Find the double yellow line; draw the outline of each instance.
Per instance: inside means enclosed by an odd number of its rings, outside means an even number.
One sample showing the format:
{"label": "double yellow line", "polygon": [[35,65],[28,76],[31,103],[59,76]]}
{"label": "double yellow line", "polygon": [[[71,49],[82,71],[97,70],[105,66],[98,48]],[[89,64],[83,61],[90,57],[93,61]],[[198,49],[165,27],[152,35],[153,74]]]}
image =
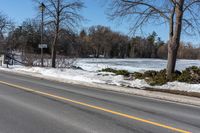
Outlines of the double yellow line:
{"label": "double yellow line", "polygon": [[0,81],[0,83],[11,87],[26,91],[41,95],[56,99],[61,100],[72,103],[83,106],[98,110],[115,115],[130,119],[138,121],[149,124],[159,127],[160,127],[173,131],[183,133],[192,133],[188,131],[187,131],[177,128],[169,126],[155,122],[148,120],[137,117],[123,113],[115,111],[101,107],[92,105],[86,103],[73,100],[59,96],[52,94],[40,91],[38,91],[34,89],[29,88],[21,86],[6,82],[2,81]]}

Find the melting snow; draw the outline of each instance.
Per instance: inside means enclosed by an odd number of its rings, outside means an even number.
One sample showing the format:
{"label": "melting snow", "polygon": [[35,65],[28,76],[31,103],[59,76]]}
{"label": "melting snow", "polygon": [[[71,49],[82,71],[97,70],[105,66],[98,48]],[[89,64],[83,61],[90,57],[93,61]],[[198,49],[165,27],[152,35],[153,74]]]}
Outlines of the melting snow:
{"label": "melting snow", "polygon": [[[125,80],[123,76],[117,76],[112,73],[103,72],[99,72],[97,71],[106,68],[123,69],[132,72],[138,71],[140,72],[148,70],[160,70],[165,68],[166,66],[167,61],[166,60],[154,59],[78,59],[75,65],[80,67],[84,69],[83,70],[75,69],[63,69],[59,68],[55,69],[51,68],[29,67],[19,66],[12,66],[8,69],[3,67],[0,68],[0,70],[12,71],[17,72],[28,72],[32,74],[32,75],[37,74],[39,74],[47,77],[54,78],[62,80],[66,80],[77,81],[88,83],[94,83],[107,84],[121,86],[131,87],[143,89],[146,87],[151,87],[143,80]],[[155,86],[155,88],[164,89],[168,89],[185,91],[192,92],[200,92],[200,84],[191,84],[176,82],[170,82],[166,84],[161,86]],[[200,61],[198,60],[178,60],[177,63],[177,67],[175,67],[179,70],[182,70],[190,66],[200,66]]]}

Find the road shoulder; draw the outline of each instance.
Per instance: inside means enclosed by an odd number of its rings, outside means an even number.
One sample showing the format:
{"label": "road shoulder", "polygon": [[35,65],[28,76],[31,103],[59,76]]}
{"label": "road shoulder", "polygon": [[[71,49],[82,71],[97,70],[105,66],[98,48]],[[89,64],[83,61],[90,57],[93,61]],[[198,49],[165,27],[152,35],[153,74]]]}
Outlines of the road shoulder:
{"label": "road shoulder", "polygon": [[195,106],[199,106],[200,108],[200,98],[196,97],[182,95],[178,94],[174,94],[166,92],[162,92],[158,90],[156,91],[149,90],[145,90],[134,88],[121,87],[117,86],[104,84],[94,83],[89,83],[76,81],[72,80],[58,79],[50,77],[44,76],[38,73],[25,72],[19,71],[21,72],[13,71],[1,70],[1,71],[9,73],[11,73],[24,76],[36,77],[38,78],[47,80],[60,82],[70,84],[82,86],[98,89],[102,89],[102,90],[125,94],[132,95],[142,96],[142,97],[160,100],[163,100],[169,102],[173,102],[181,104],[185,104]]}

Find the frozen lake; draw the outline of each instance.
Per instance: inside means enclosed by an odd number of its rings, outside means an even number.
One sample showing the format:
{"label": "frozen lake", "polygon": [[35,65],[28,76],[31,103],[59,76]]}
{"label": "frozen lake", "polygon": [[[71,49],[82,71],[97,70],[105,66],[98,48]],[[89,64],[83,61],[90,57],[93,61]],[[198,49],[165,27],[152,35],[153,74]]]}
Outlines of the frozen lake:
{"label": "frozen lake", "polygon": [[[158,70],[165,69],[167,64],[167,60],[155,59],[104,59],[91,58],[87,59],[78,59],[76,64],[74,65],[79,66],[85,70],[90,71],[97,71],[102,69],[105,68],[122,69],[127,70],[131,72],[140,71],[140,72],[148,70]],[[178,58],[176,66],[177,71],[178,70],[182,70],[190,66],[196,66],[200,67],[200,60],[185,60],[181,59],[180,61]]]}

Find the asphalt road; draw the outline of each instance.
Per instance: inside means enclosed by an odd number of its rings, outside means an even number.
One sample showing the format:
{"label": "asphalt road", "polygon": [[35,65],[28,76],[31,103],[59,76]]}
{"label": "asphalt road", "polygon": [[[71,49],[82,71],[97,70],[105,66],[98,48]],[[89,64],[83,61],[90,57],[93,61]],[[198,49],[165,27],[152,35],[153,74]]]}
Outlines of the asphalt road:
{"label": "asphalt road", "polygon": [[0,72],[0,133],[170,133],[177,132],[188,133],[186,132],[200,133],[200,108],[192,106],[179,104],[147,98],[131,95],[123,94],[75,85],[73,85],[55,82],[32,77],[8,73],[4,72]]}

